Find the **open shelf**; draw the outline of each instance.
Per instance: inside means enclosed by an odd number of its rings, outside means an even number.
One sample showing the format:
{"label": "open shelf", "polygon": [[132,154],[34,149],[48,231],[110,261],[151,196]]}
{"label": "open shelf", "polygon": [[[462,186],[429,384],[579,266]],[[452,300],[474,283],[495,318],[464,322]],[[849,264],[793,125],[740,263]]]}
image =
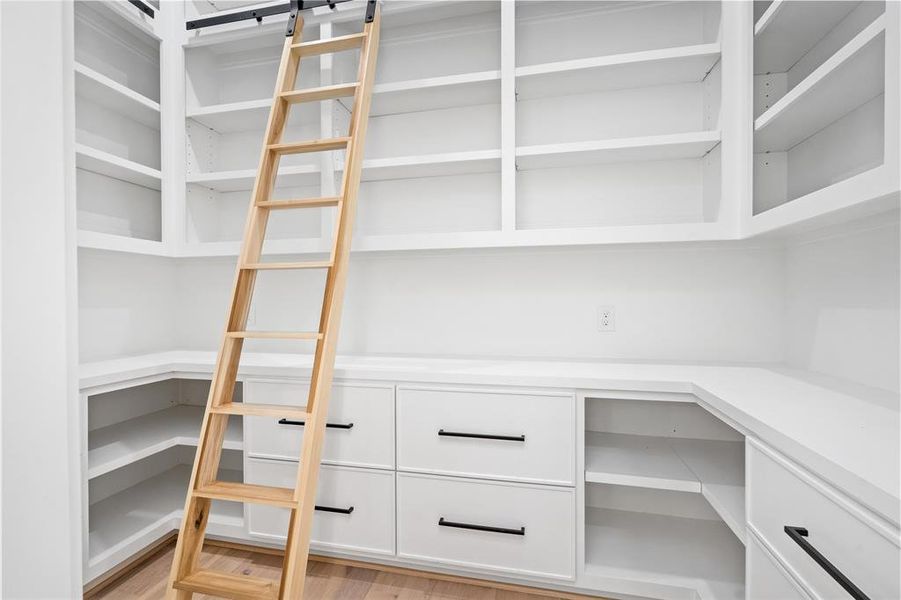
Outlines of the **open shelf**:
{"label": "open shelf", "polygon": [[[241,191],[251,190],[253,186],[257,173],[256,169],[244,169],[238,170],[188,174],[186,183],[199,185],[218,192]],[[319,184],[320,168],[315,165],[306,164],[282,167],[278,169],[278,185],[283,186]]]}
{"label": "open shelf", "polygon": [[500,100],[500,72],[496,70],[483,71],[376,84],[373,89],[371,116],[381,116],[402,113],[484,104],[497,104]]}
{"label": "open shelf", "polygon": [[[384,158],[366,159],[363,163],[362,181],[374,181],[396,179],[401,179],[495,172],[500,169],[501,150],[482,150]],[[343,171],[343,164],[338,164],[335,169]]]}
{"label": "open shelf", "polygon": [[88,171],[124,181],[155,190],[161,190],[161,171],[152,168],[82,144],[76,144],[76,167]]}
{"label": "open shelf", "polygon": [[756,73],[779,73],[786,72],[794,65],[853,10],[859,2],[837,0],[800,2],[793,0],[774,0],[755,24],[755,52],[754,61]]}
{"label": "open shelf", "polygon": [[[197,446],[204,408],[199,406],[176,406],[171,408],[138,417],[92,431],[89,436],[88,478],[94,478],[157,453],[178,445]],[[229,419],[223,448],[229,450],[243,450],[241,419]]]}
{"label": "open shelf", "polygon": [[150,99],[83,64],[75,63],[75,69],[76,95],[128,116],[133,119],[158,131],[160,127],[160,104]]}
{"label": "open shelf", "polygon": [[759,117],[755,120],[755,151],[786,151],[851,111],[882,93],[884,89],[885,45],[885,19],[882,15],[867,27]]}
{"label": "open shelf", "polygon": [[[178,465],[91,505],[89,511],[88,570],[85,579],[90,580],[131,556],[179,526],[191,470],[189,465]],[[244,533],[243,505],[236,503],[216,503],[210,515],[207,530],[209,534],[237,537]],[[242,481],[241,471],[220,471],[219,478],[234,481]]]}
{"label": "open shelf", "polygon": [[720,131],[703,131],[697,132],[627,138],[620,138],[594,141],[539,145],[519,147],[516,151],[517,166],[524,169],[547,168],[592,164],[601,164],[623,162],[668,160],[702,158],[720,142]]}
{"label": "open shelf", "polygon": [[586,432],[585,481],[591,483],[601,483],[702,494],[740,540],[745,539],[744,514],[744,451],[742,442],[676,438],[608,433]]}
{"label": "open shelf", "polygon": [[517,67],[515,71],[517,93],[524,98],[555,94],[569,94],[702,81],[713,68],[721,56],[719,42],[686,46],[576,59]]}
{"label": "open shelf", "polygon": [[159,256],[169,256],[170,252],[165,244],[160,241],[125,236],[81,229],[78,233],[78,247],[87,248]]}
{"label": "open shelf", "polygon": [[673,597],[673,588],[694,588],[703,600],[740,600],[744,598],[744,578],[745,560],[743,548],[723,523],[711,520],[600,508],[586,507],[585,576],[588,584],[595,580],[597,586],[611,591],[638,596]]}

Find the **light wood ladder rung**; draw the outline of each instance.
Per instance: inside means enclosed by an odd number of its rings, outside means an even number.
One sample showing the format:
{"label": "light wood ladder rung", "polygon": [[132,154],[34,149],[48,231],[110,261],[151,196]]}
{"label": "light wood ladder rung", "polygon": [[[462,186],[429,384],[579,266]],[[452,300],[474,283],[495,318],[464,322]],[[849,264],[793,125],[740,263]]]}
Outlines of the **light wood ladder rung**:
{"label": "light wood ladder rung", "polygon": [[239,502],[247,502],[289,508],[296,508],[295,489],[248,484],[236,482],[214,481],[194,490],[194,495],[198,497],[219,500]]}
{"label": "light wood ladder rung", "polygon": [[270,262],[248,263],[241,266],[241,270],[290,270],[313,269],[327,269],[333,266],[332,261],[311,261],[307,262]]}
{"label": "light wood ladder rung", "polygon": [[291,47],[293,52],[299,52],[301,57],[305,57],[360,48],[366,37],[366,33],[357,33],[348,35],[313,41],[294,44]]}
{"label": "light wood ladder rung", "polygon": [[254,403],[231,402],[224,404],[210,407],[210,412],[214,414],[224,414],[229,415],[252,416],[276,417],[294,420],[306,420],[311,416],[306,412],[305,408],[285,405],[258,404]]}
{"label": "light wood ladder rung", "polygon": [[307,153],[338,150],[346,148],[350,140],[349,136],[336,138],[298,142],[293,142],[267,145],[268,150],[280,155]]}
{"label": "light wood ladder rung", "polygon": [[250,338],[261,339],[288,339],[311,340],[317,340],[322,338],[322,334],[315,332],[299,332],[265,331],[232,331],[225,334],[227,338],[241,338],[246,339]]}
{"label": "light wood ladder rung", "polygon": [[256,207],[265,208],[276,210],[283,209],[331,207],[336,206],[342,201],[342,197],[320,197],[316,198],[293,199],[262,201],[257,203]]}
{"label": "light wood ladder rung", "polygon": [[292,104],[296,104],[306,102],[313,102],[340,98],[354,96],[359,87],[359,83],[349,83],[285,92],[279,94],[279,97]]}
{"label": "light wood ladder rung", "polygon": [[249,576],[238,575],[208,570],[199,570],[174,583],[174,587],[179,590],[212,595],[233,600],[278,600],[279,582],[267,579]]}

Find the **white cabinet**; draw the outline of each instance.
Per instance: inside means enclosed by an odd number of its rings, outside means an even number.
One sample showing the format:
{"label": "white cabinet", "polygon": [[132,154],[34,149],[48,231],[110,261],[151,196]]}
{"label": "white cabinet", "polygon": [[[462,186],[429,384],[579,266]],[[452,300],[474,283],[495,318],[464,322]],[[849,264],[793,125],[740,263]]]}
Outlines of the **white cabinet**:
{"label": "white cabinet", "polygon": [[[389,555],[394,554],[395,472],[323,465],[320,470],[312,535],[312,548],[366,554]],[[247,504],[246,509],[248,534],[258,540],[285,542],[288,527],[289,510],[254,504]],[[294,462],[248,459],[245,464],[246,482],[255,484],[293,488],[296,484],[298,463]]]}
{"label": "white cabinet", "polygon": [[484,571],[504,572],[521,576],[558,579],[573,579],[575,564],[575,490],[566,488],[527,485],[403,473],[398,473],[398,557]]}
{"label": "white cabinet", "polygon": [[575,452],[573,441],[575,429],[575,401],[571,394],[525,393],[401,386],[398,390],[398,469],[402,470],[494,479],[507,479],[565,485],[574,485]]}
{"label": "white cabinet", "polygon": [[[394,469],[394,387],[389,385],[344,384],[336,383],[332,388],[322,462],[329,464]],[[247,454],[253,457],[295,461],[299,459],[304,427],[301,422],[286,418],[248,417],[246,428]],[[309,382],[293,382],[252,380],[245,383],[245,402],[305,407]]]}
{"label": "white cabinet", "polygon": [[770,546],[781,561],[790,567],[816,598],[845,600],[849,595],[786,531],[786,527],[804,528],[808,534],[799,540],[810,544],[855,585],[872,599],[892,599],[900,596],[898,567],[901,556],[897,530],[791,461],[759,442],[753,441],[749,446],[748,460],[749,474],[748,520],[750,529]]}
{"label": "white cabinet", "polygon": [[747,570],[748,574],[747,587],[747,598],[755,600],[810,600],[809,596],[794,582],[775,558],[761,544],[756,537],[752,535],[747,546]]}

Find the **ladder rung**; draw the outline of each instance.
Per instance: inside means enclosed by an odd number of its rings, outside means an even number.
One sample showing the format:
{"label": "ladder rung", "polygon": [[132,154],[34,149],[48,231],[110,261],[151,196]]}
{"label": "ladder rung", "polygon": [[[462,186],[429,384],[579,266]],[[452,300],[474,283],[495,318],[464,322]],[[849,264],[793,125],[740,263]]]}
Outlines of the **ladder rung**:
{"label": "ladder rung", "polygon": [[342,201],[342,197],[321,197],[319,198],[291,199],[284,200],[262,201],[257,203],[256,206],[264,208],[276,209],[310,208],[327,207],[336,206]]}
{"label": "ladder rung", "polygon": [[232,332],[227,332],[226,336],[230,338],[246,338],[269,339],[290,339],[317,340],[322,338],[322,334],[317,332],[291,332],[269,331],[234,331]]}
{"label": "ladder rung", "polygon": [[311,261],[307,262],[270,262],[248,263],[240,267],[244,270],[284,270],[307,269],[327,269],[333,266],[332,261]]}
{"label": "ladder rung", "polygon": [[234,600],[277,600],[280,585],[277,581],[256,577],[231,574],[208,570],[199,570],[173,583],[175,588],[184,591],[206,594]]}
{"label": "ladder rung", "polygon": [[306,102],[313,102],[353,96],[359,87],[359,83],[349,83],[285,92],[279,94],[280,97],[290,103],[294,104]]}
{"label": "ladder rung", "polygon": [[316,152],[338,150],[345,148],[350,141],[350,137],[335,138],[300,142],[273,144],[267,146],[268,150],[280,154],[295,154]]}
{"label": "ladder rung", "polygon": [[295,44],[291,46],[292,50],[300,53],[301,57],[311,56],[353,49],[361,47],[366,35],[365,33],[358,33],[349,35]]}
{"label": "ladder rung", "polygon": [[249,484],[236,482],[215,481],[194,490],[194,495],[203,498],[239,502],[247,502],[289,508],[296,508],[297,504],[294,498],[295,494],[294,489]]}
{"label": "ladder rung", "polygon": [[219,414],[251,416],[276,417],[297,420],[307,420],[310,416],[304,408],[292,406],[249,403],[238,402],[240,403],[228,403],[210,408],[210,412],[214,414]]}

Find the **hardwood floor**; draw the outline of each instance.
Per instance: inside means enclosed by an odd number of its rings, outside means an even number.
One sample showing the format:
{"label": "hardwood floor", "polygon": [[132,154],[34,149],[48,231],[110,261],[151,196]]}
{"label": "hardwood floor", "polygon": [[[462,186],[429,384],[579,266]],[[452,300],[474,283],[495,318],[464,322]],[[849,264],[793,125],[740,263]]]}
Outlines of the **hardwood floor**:
{"label": "hardwood floor", "polygon": [[[308,570],[305,598],[320,600],[546,600],[550,599],[560,600],[579,597],[567,594],[559,595],[543,592],[536,593],[474,585],[469,583],[372,569],[329,562],[312,561]],[[92,600],[157,600],[163,598],[175,544],[170,544],[144,562],[97,592],[88,596]],[[227,572],[279,579],[282,556],[219,546],[206,546],[201,559],[202,566]],[[211,596],[195,594],[195,600],[213,600]]]}

